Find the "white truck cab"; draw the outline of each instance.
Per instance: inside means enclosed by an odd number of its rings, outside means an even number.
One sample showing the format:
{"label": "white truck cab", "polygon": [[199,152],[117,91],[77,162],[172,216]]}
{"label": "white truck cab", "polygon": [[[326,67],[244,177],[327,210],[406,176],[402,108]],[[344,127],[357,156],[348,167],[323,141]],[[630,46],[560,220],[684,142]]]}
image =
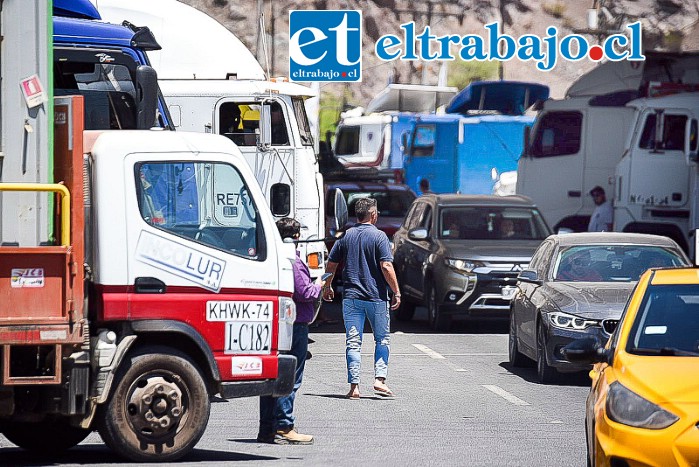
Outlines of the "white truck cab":
{"label": "white truck cab", "polygon": [[614,200],[614,231],[652,233],[669,236],[688,252],[691,243],[689,239],[690,213],[692,206],[692,189],[690,185],[690,172],[687,162],[687,156],[690,152],[690,143],[696,145],[697,120],[699,116],[699,91],[635,100],[628,104],[634,111],[635,116],[629,141],[616,168]]}
{"label": "white truck cab", "polygon": [[[316,95],[310,88],[292,83],[265,79],[265,73],[248,49],[229,31],[214,19],[190,6],[174,0],[101,0],[96,4],[103,19],[116,23],[127,21],[137,26],[149,26],[162,47],[160,51],[149,52],[148,56],[157,72],[159,84],[168,106],[176,130],[222,134],[238,145],[258,181],[273,215],[278,218],[288,216],[297,219],[302,225],[300,248],[314,278],[324,273],[325,235],[324,190],[304,101]],[[271,127],[270,145],[262,144],[260,131]],[[186,30],[197,30],[196,42],[181,32]]]}

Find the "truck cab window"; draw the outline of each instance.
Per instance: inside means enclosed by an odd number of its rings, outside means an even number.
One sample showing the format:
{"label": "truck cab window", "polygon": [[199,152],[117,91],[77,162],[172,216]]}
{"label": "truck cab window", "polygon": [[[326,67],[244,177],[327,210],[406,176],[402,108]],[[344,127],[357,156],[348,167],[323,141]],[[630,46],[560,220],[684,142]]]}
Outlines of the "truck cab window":
{"label": "truck cab window", "polygon": [[580,112],[564,111],[566,112],[550,112],[544,115],[536,127],[530,154],[534,157],[545,157],[569,155],[578,153],[580,149],[582,124],[582,115]]}
{"label": "truck cab window", "polygon": [[339,156],[346,155],[356,155],[359,151],[359,139],[360,129],[356,126],[343,126],[338,133],[335,149],[335,153]]}
{"label": "truck cab window", "polygon": [[[239,146],[256,146],[259,132],[261,104],[257,102],[225,102],[218,109],[219,121],[219,133],[227,137]],[[272,146],[285,146],[289,144],[289,139],[287,125],[282,106],[277,102],[272,102],[270,106],[272,130]]]}
{"label": "truck cab window", "polygon": [[[90,130],[113,129],[137,129],[137,116],[136,93],[134,82],[136,64],[131,57],[116,51],[98,51],[94,50],[76,51],[57,48],[54,54],[54,96],[83,95],[85,104],[85,129]],[[155,114],[152,121],[156,121]]]}
{"label": "truck cab window", "polygon": [[411,155],[416,157],[421,156],[423,157],[428,156],[433,156],[434,152],[436,132],[436,125],[432,124],[424,124],[422,125],[416,125],[411,151]]}
{"label": "truck cab window", "polygon": [[684,151],[685,147],[685,133],[687,118],[685,115],[664,115],[663,128],[663,136],[661,140],[656,141],[657,118],[655,112],[647,115],[639,143],[639,148],[662,151],[667,150],[675,150]]}
{"label": "truck cab window", "polygon": [[258,223],[257,208],[242,177],[236,169],[226,164],[179,162],[152,162],[140,164],[137,168],[137,187],[140,213],[145,222],[156,228],[238,256],[259,260],[264,260],[264,236]]}
{"label": "truck cab window", "polygon": [[309,122],[306,111],[304,101],[301,97],[294,97],[292,100],[295,115],[298,122],[299,131],[302,145],[307,146],[313,146],[314,144]]}

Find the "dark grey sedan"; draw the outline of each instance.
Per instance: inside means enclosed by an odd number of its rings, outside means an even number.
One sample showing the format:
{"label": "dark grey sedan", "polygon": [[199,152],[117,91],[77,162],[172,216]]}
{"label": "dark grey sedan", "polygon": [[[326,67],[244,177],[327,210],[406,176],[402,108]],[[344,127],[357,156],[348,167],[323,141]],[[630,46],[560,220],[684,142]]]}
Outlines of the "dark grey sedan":
{"label": "dark grey sedan", "polygon": [[690,261],[680,247],[671,239],[658,235],[611,233],[581,233],[549,236],[537,249],[528,268],[518,275],[517,291],[511,303],[509,338],[509,361],[514,366],[521,366],[529,359],[536,361],[538,378],[543,383],[555,381],[560,372],[574,372],[590,368],[566,361],[561,350],[567,343],[582,337],[595,337],[605,342],[617,325],[624,307],[640,275],[647,269],[653,267],[673,267],[689,265]]}

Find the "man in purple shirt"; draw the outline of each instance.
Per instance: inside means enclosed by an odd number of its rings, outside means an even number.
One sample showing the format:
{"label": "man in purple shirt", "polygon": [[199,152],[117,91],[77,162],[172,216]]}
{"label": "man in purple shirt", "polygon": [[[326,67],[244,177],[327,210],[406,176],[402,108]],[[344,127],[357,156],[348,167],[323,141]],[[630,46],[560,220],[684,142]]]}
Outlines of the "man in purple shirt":
{"label": "man in purple shirt", "polygon": [[[295,356],[297,360],[294,388],[288,396],[277,398],[266,396],[260,398],[260,425],[257,440],[261,442],[280,444],[313,444],[313,436],[298,433],[294,428],[295,419],[293,412],[295,397],[302,381],[308,347],[309,324],[314,316],[314,306],[320,296],[322,289],[319,278],[317,283],[312,282],[308,267],[302,261],[297,250],[297,256],[293,265],[294,281],[294,290],[293,299],[296,305],[296,320],[293,327],[293,336],[290,354]],[[278,220],[276,224],[282,239],[289,238],[296,240],[300,237],[300,222],[287,217]]]}

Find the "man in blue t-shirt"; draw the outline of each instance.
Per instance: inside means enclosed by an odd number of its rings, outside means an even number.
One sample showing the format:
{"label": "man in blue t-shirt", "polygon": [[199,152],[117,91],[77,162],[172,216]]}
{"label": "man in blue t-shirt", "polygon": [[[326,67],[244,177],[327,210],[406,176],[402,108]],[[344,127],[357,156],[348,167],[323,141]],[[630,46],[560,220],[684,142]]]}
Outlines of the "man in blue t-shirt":
{"label": "man in blue t-shirt", "polygon": [[[343,316],[346,332],[346,355],[348,380],[351,388],[346,398],[359,400],[360,394],[359,387],[361,363],[361,350],[365,317],[369,320],[375,338],[374,365],[374,390],[376,394],[391,397],[393,393],[386,384],[390,348],[389,288],[392,293],[390,309],[395,310],[400,304],[400,291],[392,263],[393,259],[390,243],[386,234],[375,227],[379,214],[376,200],[372,198],[361,198],[354,204],[358,223],[347,231],[345,235],[335,243],[330,253],[326,271],[334,275],[340,261],[344,263],[343,282],[344,287],[343,306]],[[323,298],[331,301],[334,297],[334,292],[331,286],[332,275],[325,282]]]}

